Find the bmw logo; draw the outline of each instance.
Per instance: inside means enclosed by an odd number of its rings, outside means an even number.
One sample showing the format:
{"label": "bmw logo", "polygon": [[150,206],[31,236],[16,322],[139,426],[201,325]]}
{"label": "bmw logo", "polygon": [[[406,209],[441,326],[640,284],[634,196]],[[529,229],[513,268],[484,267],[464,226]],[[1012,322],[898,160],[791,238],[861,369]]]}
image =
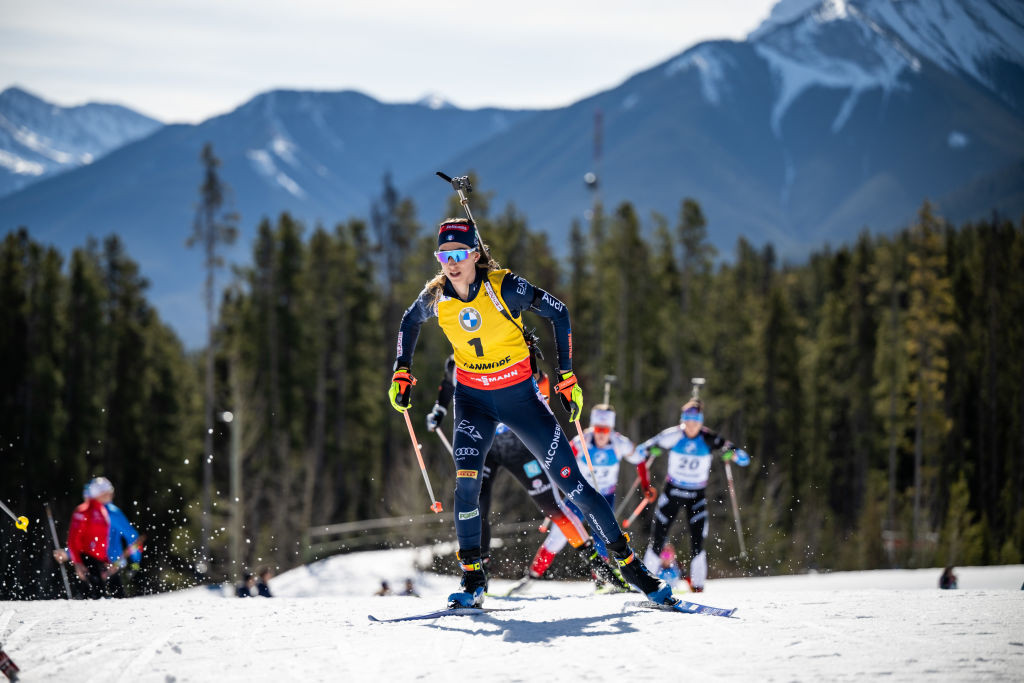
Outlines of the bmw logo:
{"label": "bmw logo", "polygon": [[569,477],[571,472],[570,468],[566,466],[567,467],[563,467],[560,471],[560,474],[562,478],[567,478]]}
{"label": "bmw logo", "polygon": [[458,317],[460,325],[465,331],[473,332],[479,329],[481,325],[481,315],[475,308],[469,307],[465,307],[460,312]]}

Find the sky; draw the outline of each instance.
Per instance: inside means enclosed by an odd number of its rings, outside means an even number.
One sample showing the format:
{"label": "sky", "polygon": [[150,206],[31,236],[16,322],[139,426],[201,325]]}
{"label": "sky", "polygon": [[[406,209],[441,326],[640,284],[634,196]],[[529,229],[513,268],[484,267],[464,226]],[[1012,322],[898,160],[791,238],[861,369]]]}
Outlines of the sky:
{"label": "sky", "polygon": [[387,102],[410,102],[433,93],[467,109],[485,106],[539,108],[563,106],[617,84],[705,39],[742,39],[766,17],[777,0],[641,0],[635,3],[607,0],[519,0],[501,3],[464,0],[291,0],[99,0],[0,0],[0,90],[15,85],[57,104],[68,106],[94,101],[122,104],[167,123],[196,123],[239,106],[257,94],[275,88],[319,90],[355,89]]}

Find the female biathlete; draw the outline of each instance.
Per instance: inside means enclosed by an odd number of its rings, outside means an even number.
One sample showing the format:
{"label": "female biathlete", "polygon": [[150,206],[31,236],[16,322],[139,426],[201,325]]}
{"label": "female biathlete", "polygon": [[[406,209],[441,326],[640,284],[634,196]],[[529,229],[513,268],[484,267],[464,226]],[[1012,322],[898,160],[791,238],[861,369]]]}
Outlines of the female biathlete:
{"label": "female biathlete", "polygon": [[[587,481],[603,496],[610,506],[614,508],[616,491],[621,461],[625,460],[636,466],[641,490],[652,502],[658,493],[650,486],[644,456],[635,453],[633,444],[629,438],[615,430],[616,412],[610,404],[600,404],[591,409],[590,424],[583,434],[594,475],[592,479],[590,469],[586,462],[580,436],[574,437],[570,443],[580,469]],[[615,591],[621,588],[617,581],[603,585],[599,580],[598,585],[599,592]],[[598,554],[605,559],[608,555],[607,550],[598,538],[594,540]],[[570,510],[579,513],[569,503]],[[645,563],[649,563],[645,556]]]}
{"label": "female biathlete", "polygon": [[723,460],[731,459],[741,466],[749,466],[750,459],[748,454],[704,425],[703,401],[692,399],[682,406],[680,424],[672,426],[638,446],[636,452],[648,460],[668,451],[667,482],[658,499],[651,530],[649,546],[645,553],[645,561],[656,567],[670,528],[680,509],[684,508],[690,531],[691,558],[688,582],[692,591],[702,593],[707,576],[708,567],[704,541],[708,535],[708,515],[705,491],[710,473],[713,450],[723,450]]}
{"label": "female biathlete", "polygon": [[[538,549],[524,577],[514,585],[510,593],[523,589],[531,580],[541,578],[551,565],[556,555],[568,544],[577,551],[589,568],[598,585],[609,582],[626,590],[630,590],[616,570],[604,562],[605,552],[600,553],[578,519],[580,515],[564,506],[557,496],[555,485],[534,456],[506,425],[502,423],[497,425],[491,447],[487,452],[483,467],[479,475],[481,481],[479,503],[482,528],[481,551],[484,570],[488,571],[491,536],[490,513],[494,482],[501,468],[507,470],[528,494],[538,509],[554,523],[555,527]],[[433,408],[426,418],[427,430],[436,431],[445,416],[455,391],[455,356],[449,356]],[[534,358],[533,367],[536,371],[533,376],[546,400],[550,400],[550,379],[538,366]]]}
{"label": "female biathlete", "polygon": [[427,284],[415,302],[405,312],[398,332],[396,361],[389,396],[395,410],[408,410],[415,380],[409,371],[420,326],[433,315],[453,347],[457,384],[454,397],[454,461],[457,468],[454,513],[462,572],[461,591],[449,596],[449,607],[472,607],[482,605],[487,577],[481,559],[480,473],[498,422],[503,422],[521,439],[569,500],[582,510],[593,533],[601,538],[617,562],[625,579],[656,603],[667,604],[678,602],[665,582],[653,577],[630,547],[605,499],[583,479],[564,433],[532,377],[529,350],[521,324],[516,322],[528,308],[553,322],[560,382],[554,388],[573,421],[582,411],[582,392],[572,371],[571,334],[568,310],[562,302],[498,265],[492,260],[473,223],[464,219],[448,219],[439,224],[437,257],[442,271]]}

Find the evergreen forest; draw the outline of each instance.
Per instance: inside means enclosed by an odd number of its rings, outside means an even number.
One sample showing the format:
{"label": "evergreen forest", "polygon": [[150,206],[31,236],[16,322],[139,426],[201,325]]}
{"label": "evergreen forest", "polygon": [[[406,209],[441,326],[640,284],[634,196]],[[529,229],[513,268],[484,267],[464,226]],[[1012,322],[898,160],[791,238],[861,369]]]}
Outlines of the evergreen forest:
{"label": "evergreen forest", "polygon": [[[740,240],[731,253],[719,253],[709,242],[715,226],[696,199],[681,199],[677,216],[639,216],[630,203],[602,208],[571,226],[569,249],[563,254],[513,206],[491,207],[486,191],[471,194],[472,211],[495,260],[566,302],[572,315],[575,365],[584,393],[584,424],[608,377],[620,431],[638,443],[676,422],[694,377],[705,377],[706,424],[750,452],[751,466],[733,469],[748,557],[740,559],[723,467],[715,464],[708,490],[712,519],[708,546],[711,577],[893,567],[1021,563],[1024,546],[1024,224],[1001,216],[954,227],[924,202],[914,222],[892,235],[864,231],[854,244],[822,246],[801,263],[782,263],[771,246]],[[216,244],[231,240],[234,217],[224,208],[214,161],[208,157],[194,237],[220,289],[209,287],[210,341],[207,349],[187,350],[147,299],[147,279],[114,232],[64,255],[34,238],[31,225],[5,235],[0,248],[0,500],[31,523],[22,533],[5,514],[0,520],[0,600],[62,595],[44,503],[52,507],[61,542],[88,478],[103,474],[117,487],[115,501],[148,537],[142,567],[131,581],[134,594],[226,580],[262,563],[281,571],[347,549],[455,540],[450,522],[412,531],[430,504],[403,419],[387,403],[396,336],[401,314],[435,273],[436,216],[423,217],[386,179],[369,215],[328,225],[306,225],[286,213],[259,221],[247,264],[219,264]],[[449,511],[456,474],[448,453],[424,425],[450,347],[433,321],[421,333],[412,371],[417,378],[411,413],[434,491]],[[381,518],[409,518],[371,537],[320,545],[316,531],[329,525]],[[527,496],[506,476],[496,490],[495,521],[540,521]],[[518,576],[542,538],[531,530],[512,533],[497,572]],[[526,327],[537,327],[553,373],[551,331],[545,320],[525,315]],[[646,543],[649,509],[635,526],[635,545]],[[618,496],[626,496],[635,473],[623,465]],[[686,560],[684,525],[677,520],[672,537]],[[654,461],[654,484],[664,483],[664,462]],[[558,406],[554,409],[568,435],[576,431]],[[463,215],[454,195],[447,215]],[[454,571],[454,559],[441,557],[440,566]]]}

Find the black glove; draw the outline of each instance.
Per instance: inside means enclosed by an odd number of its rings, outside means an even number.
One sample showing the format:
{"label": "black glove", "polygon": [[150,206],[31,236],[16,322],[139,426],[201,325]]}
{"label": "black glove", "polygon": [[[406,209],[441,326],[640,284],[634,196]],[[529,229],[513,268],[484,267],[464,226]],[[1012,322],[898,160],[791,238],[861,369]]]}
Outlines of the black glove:
{"label": "black glove", "polygon": [[447,412],[446,408],[435,402],[431,412],[426,417],[426,426],[428,430],[432,432],[436,430],[440,423],[443,419]]}

